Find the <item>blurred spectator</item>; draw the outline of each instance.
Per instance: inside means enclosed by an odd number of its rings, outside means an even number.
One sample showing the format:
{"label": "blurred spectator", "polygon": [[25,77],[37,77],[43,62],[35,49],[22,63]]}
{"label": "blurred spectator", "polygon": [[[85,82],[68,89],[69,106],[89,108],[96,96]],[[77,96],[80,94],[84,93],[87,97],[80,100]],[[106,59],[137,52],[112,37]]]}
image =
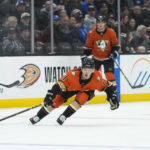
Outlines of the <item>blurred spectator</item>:
{"label": "blurred spectator", "polygon": [[15,6],[16,6],[14,12],[13,10],[12,15],[17,17],[18,23],[20,23],[21,15],[22,13],[26,11],[26,4],[24,0],[18,0]]}
{"label": "blurred spectator", "polygon": [[147,7],[149,11],[150,5],[150,0],[146,0],[145,4],[144,2],[144,6],[146,9]]}
{"label": "blurred spectator", "polygon": [[127,15],[122,15],[121,18],[121,33],[127,33],[128,31],[128,26],[129,16]]}
{"label": "blurred spectator", "polygon": [[150,8],[148,8],[144,6],[142,9],[142,13],[144,25],[149,26],[150,24],[150,18],[149,20],[150,13]]}
{"label": "blurred spectator", "polygon": [[115,17],[113,13],[110,13],[108,16],[107,22],[107,26],[115,30],[116,34],[118,31],[118,27],[116,22]]}
{"label": "blurred spectator", "polygon": [[[70,5],[71,9],[69,10],[72,10],[68,13],[71,14],[71,12],[73,9],[77,9],[81,10],[82,9],[81,6],[81,0],[70,0]],[[67,10],[68,10],[68,9],[67,8]]]}
{"label": "blurred spectator", "polygon": [[70,18],[70,25],[75,27],[77,23],[76,20],[76,18],[72,16]]}
{"label": "blurred spectator", "polygon": [[60,19],[62,17],[68,16],[67,13],[68,12],[64,9],[60,9],[59,12]]}
{"label": "blurred spectator", "polygon": [[107,18],[110,11],[109,12],[109,7],[107,2],[103,1],[99,4],[98,11],[99,11],[99,15],[105,16]]}
{"label": "blurred spectator", "polygon": [[90,30],[90,28],[85,24],[84,19],[85,18],[81,18],[80,27],[79,25],[77,29],[79,38],[83,43],[85,43],[87,39],[87,35]]}
{"label": "blurred spectator", "polygon": [[[47,0],[44,5],[44,6],[40,11],[39,15],[37,19],[37,23],[35,24],[37,24],[37,28],[40,30],[44,30],[50,23],[50,6],[51,8],[50,4],[51,6],[51,1]],[[52,6],[53,4],[53,8],[57,7],[55,6],[57,5],[53,3]]]}
{"label": "blurred spectator", "polygon": [[130,11],[128,7],[124,7],[123,9],[122,7],[121,15],[128,15],[129,16],[130,15]]}
{"label": "blurred spectator", "polygon": [[133,7],[131,13],[130,17],[135,19],[136,20],[136,24],[137,26],[145,23],[144,22],[143,20],[144,20],[141,7],[136,5],[136,6]]}
{"label": "blurred spectator", "polygon": [[12,5],[10,0],[0,0],[0,16],[3,17],[7,17],[9,14],[10,9],[11,11],[11,5]]}
{"label": "blurred spectator", "polygon": [[81,9],[81,7],[80,0],[66,0],[62,1],[58,1],[55,3],[59,6],[57,7],[61,7],[63,6],[65,7],[60,9],[65,9],[67,13],[68,16],[70,17],[72,10],[76,8],[77,9]]}
{"label": "blurred spectator", "polygon": [[83,0],[85,1],[81,1],[81,5],[82,11],[84,15],[87,13],[88,9],[89,6],[92,5],[93,5],[96,11],[96,9],[95,4],[94,6],[94,1],[95,0]]}
{"label": "blurred spectator", "polygon": [[[54,15],[53,17],[54,25],[54,44],[57,44],[59,42],[58,39],[59,34],[58,29],[59,31],[60,17],[58,15]],[[50,43],[51,39],[50,38],[51,34],[50,36],[50,26],[49,26],[45,28],[42,32],[39,38],[38,37],[38,41],[42,42],[43,44],[48,43]]]}
{"label": "blurred spectator", "polygon": [[130,53],[130,49],[127,49],[128,41],[129,41],[129,37],[128,36],[130,35],[128,30],[128,26],[129,16],[125,14],[122,14],[121,19],[121,31],[120,35],[121,39],[121,45],[123,53]]}
{"label": "blurred spectator", "polygon": [[7,36],[7,31],[9,27],[14,27],[17,33],[17,35],[20,31],[18,25],[18,21],[16,17],[14,16],[9,16],[6,20],[4,24],[3,33],[2,32],[3,36],[3,37]]}
{"label": "blurred spectator", "polygon": [[96,25],[96,13],[93,5],[90,5],[88,9],[88,11],[86,15],[85,16],[84,22],[86,26],[87,24],[88,28],[92,29],[91,28],[95,25]]}
{"label": "blurred spectator", "polygon": [[136,20],[134,18],[130,18],[128,24],[128,30],[129,32],[133,32],[136,31]]}
{"label": "blurred spectator", "polygon": [[[107,6],[107,8],[103,8],[103,9],[107,9],[108,7],[109,12],[111,12],[115,15],[117,15],[117,0],[95,0],[94,3],[96,7],[99,12],[100,13],[101,13],[99,9],[101,9],[99,8],[103,6],[102,5],[106,4]],[[122,2],[123,0],[120,1]]]}
{"label": "blurred spectator", "polygon": [[[120,6],[122,10],[124,7],[128,8],[134,5],[133,4],[132,0],[121,0],[120,2]],[[132,5],[130,5],[131,3]]]}
{"label": "blurred spectator", "polygon": [[83,15],[82,11],[78,9],[73,9],[72,13],[71,11],[71,16],[74,17],[75,17],[76,21],[80,21],[80,19]]}
{"label": "blurred spectator", "polygon": [[31,52],[31,39],[30,32],[30,28],[26,27],[28,26],[23,26],[25,27],[21,28],[21,33],[20,38],[19,38],[21,43],[24,47],[25,48],[25,52],[26,54],[30,54]]}
{"label": "blurred spectator", "polygon": [[6,27],[11,27],[9,26],[16,28],[18,25],[18,21],[16,17],[14,16],[9,16],[6,21],[5,24]]}
{"label": "blurred spectator", "polygon": [[145,52],[150,50],[150,38],[148,34],[146,32],[146,26],[144,25],[139,25],[137,28],[135,35],[133,35],[133,38],[130,44],[135,50],[137,53],[140,52],[138,53],[143,52],[145,51]]}
{"label": "blurred spectator", "polygon": [[109,12],[114,13],[112,14],[117,15],[117,0],[106,0],[106,1],[108,4],[109,8]]}
{"label": "blurred spectator", "polygon": [[8,56],[15,55],[25,55],[25,49],[23,45],[21,43],[17,38],[16,29],[13,27],[9,27],[8,30],[7,37],[5,37],[2,43],[2,51],[3,55],[10,55]]}
{"label": "blurred spectator", "polygon": [[144,5],[144,1],[146,0],[133,0],[134,5],[139,5],[137,6],[143,7]]}
{"label": "blurred spectator", "polygon": [[[42,54],[46,54],[50,53],[51,49],[50,48],[51,37],[50,39],[51,35],[50,26],[49,24],[44,30],[39,33],[36,32],[40,32],[38,31],[35,32],[38,34],[37,39],[36,37],[35,48],[36,54],[40,55],[40,54],[44,55]],[[59,31],[60,17],[58,15],[54,15],[53,17],[54,21],[53,19],[54,23],[54,51],[57,47],[59,42],[58,38],[59,40],[59,33],[58,29]]]}
{"label": "blurred spectator", "polygon": [[74,27],[70,26],[70,24],[69,17],[67,16],[65,16],[60,19],[59,34],[59,41],[62,42],[67,42],[71,43],[73,39],[73,31]]}
{"label": "blurred spectator", "polygon": [[[116,32],[118,31],[117,26],[117,6],[118,0],[54,0],[53,6],[54,12],[54,46],[58,46],[63,42],[69,42],[71,45],[64,44],[64,48],[74,47],[75,43],[84,43],[86,39],[86,33],[88,32],[88,28],[92,28],[96,22],[96,16],[100,14],[106,16],[107,22],[108,27],[113,28]],[[149,20],[150,12],[150,0],[120,0],[121,6],[121,41],[122,49],[124,53],[131,53],[138,52],[139,48],[142,52],[149,50],[147,37],[143,35],[143,39],[138,37],[136,29],[140,24],[144,25],[148,28],[146,34],[149,38],[150,34],[150,18]],[[15,36],[20,38],[20,40],[29,36],[30,32],[31,31],[25,30],[25,28],[30,30],[31,23],[30,25],[31,18],[30,14],[31,0],[0,0],[0,39],[2,44],[3,37],[8,38],[7,28],[15,28]],[[34,4],[35,6],[35,49],[38,54],[48,54],[50,50],[50,44],[51,38],[50,33],[50,12],[51,0],[46,0],[42,1],[40,0],[36,0]],[[135,48],[136,43],[135,39],[136,38],[138,42],[138,38],[140,39],[142,44]],[[31,43],[27,47],[23,44],[25,48],[25,52],[30,52],[29,48]],[[26,39],[24,43],[29,43],[27,42]],[[15,39],[18,40],[18,38]]]}
{"label": "blurred spectator", "polygon": [[30,14],[26,12],[25,12],[21,14],[21,21],[19,26],[20,28],[21,29],[25,27],[31,28],[30,23]]}

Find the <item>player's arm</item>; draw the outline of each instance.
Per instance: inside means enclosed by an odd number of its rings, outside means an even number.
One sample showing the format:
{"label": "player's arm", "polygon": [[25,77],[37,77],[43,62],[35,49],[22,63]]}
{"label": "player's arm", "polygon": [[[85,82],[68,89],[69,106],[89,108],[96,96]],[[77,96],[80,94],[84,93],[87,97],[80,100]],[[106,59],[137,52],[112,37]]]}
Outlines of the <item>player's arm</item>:
{"label": "player's arm", "polygon": [[98,89],[96,90],[101,91],[107,92],[106,93],[108,102],[110,103],[110,109],[113,110],[118,108],[119,106],[119,104],[116,92],[116,88],[114,88],[113,84],[110,84],[112,83],[106,80],[102,79],[101,75],[98,77],[100,77],[100,81],[98,85]]}
{"label": "player's arm", "polygon": [[120,46],[117,39],[116,33],[113,29],[111,36],[112,36],[112,42],[111,40],[112,46],[112,50],[109,56],[109,58],[113,58],[111,59],[116,58],[119,54],[119,52]]}
{"label": "player's arm", "polygon": [[109,58],[113,58],[112,59],[117,57],[118,55],[119,57],[119,51],[120,45],[119,44],[117,45],[112,45],[112,50],[109,56]]}
{"label": "player's arm", "polygon": [[58,84],[56,83],[55,83],[50,90],[48,90],[46,95],[44,99],[44,104],[46,107],[52,104],[52,100],[56,97],[56,95],[61,93],[62,91],[62,90]]}
{"label": "player's arm", "polygon": [[62,92],[67,91],[67,88],[68,80],[67,76],[68,72],[66,75],[61,78],[54,84],[50,90],[48,90],[46,95],[44,99],[44,104],[45,106],[50,105],[52,104],[52,100],[56,97],[57,94],[61,94]]}
{"label": "player's arm", "polygon": [[93,43],[93,36],[92,29],[88,34],[86,43],[85,44],[83,48],[83,53],[81,57],[82,62],[85,58],[86,58],[91,55],[92,51]]}

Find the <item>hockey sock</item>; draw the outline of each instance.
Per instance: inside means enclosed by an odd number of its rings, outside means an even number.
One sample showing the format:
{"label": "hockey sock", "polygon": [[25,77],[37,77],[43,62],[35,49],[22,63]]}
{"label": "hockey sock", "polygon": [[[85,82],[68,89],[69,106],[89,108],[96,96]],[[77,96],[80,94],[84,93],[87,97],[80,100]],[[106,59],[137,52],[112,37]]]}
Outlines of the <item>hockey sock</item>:
{"label": "hockey sock", "polygon": [[76,112],[76,111],[71,108],[73,107],[68,106],[66,110],[64,111],[62,115],[64,115],[67,119],[69,117]]}
{"label": "hockey sock", "polygon": [[63,115],[68,118],[69,117],[75,113],[80,107],[81,109],[81,106],[79,102],[75,100],[75,101],[72,102],[67,108],[64,112]]}
{"label": "hockey sock", "polygon": [[44,109],[46,108],[42,107],[37,114],[37,116],[41,119],[48,115],[49,113]]}

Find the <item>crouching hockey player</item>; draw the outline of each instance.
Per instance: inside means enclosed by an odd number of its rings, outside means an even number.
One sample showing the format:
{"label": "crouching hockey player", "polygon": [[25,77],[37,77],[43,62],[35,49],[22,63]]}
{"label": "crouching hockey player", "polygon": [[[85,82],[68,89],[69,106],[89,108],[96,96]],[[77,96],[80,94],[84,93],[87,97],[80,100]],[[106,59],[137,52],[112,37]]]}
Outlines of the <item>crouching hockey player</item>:
{"label": "crouching hockey player", "polygon": [[57,108],[67,101],[68,99],[69,98],[75,95],[75,99],[66,109],[58,118],[57,121],[61,126],[63,124],[65,120],[71,116],[79,109],[88,101],[92,99],[94,96],[94,91],[96,90],[101,91],[105,91],[107,95],[107,99],[110,104],[110,109],[113,110],[118,108],[119,107],[119,103],[117,97],[116,92],[112,85],[107,81],[103,79],[102,78],[101,74],[96,70],[95,71],[95,67],[93,59],[89,58],[83,60],[82,63],[82,67],[77,69],[70,70],[70,71],[66,73],[66,75],[62,77],[55,83],[51,89],[52,90],[48,90],[47,94],[44,100],[44,105],[34,117],[30,118],[30,123],[35,124],[45,117],[46,116],[56,108]]}

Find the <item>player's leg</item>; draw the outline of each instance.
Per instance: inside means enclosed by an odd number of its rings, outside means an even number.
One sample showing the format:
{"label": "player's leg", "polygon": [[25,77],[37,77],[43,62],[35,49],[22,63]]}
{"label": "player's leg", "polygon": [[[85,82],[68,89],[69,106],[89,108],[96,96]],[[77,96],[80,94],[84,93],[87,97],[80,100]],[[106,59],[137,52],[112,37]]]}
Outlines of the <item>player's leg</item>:
{"label": "player's leg", "polygon": [[30,122],[33,124],[37,123],[38,122],[46,116],[56,108],[57,108],[64,103],[65,99],[60,95],[56,95],[56,96],[53,100],[48,103],[50,104],[44,103],[44,106],[38,111],[37,115],[33,116],[35,117],[30,118]]}
{"label": "player's leg", "polygon": [[111,82],[115,87],[116,85],[116,84],[114,72],[114,61],[111,59],[104,61],[103,66],[104,64],[104,72],[107,80]]}
{"label": "player's leg", "polygon": [[94,58],[95,68],[95,69],[99,71],[100,68],[102,64],[102,62],[95,59]]}
{"label": "player's leg", "polygon": [[[113,88],[113,90],[112,88],[113,92],[116,96],[117,98],[117,86],[114,73],[114,61],[111,59],[104,62],[104,70],[106,78],[112,86],[110,87]],[[113,102],[110,102],[112,101],[107,99],[110,103],[112,109],[114,107],[113,104]],[[108,99],[108,95],[107,93],[107,97]]]}
{"label": "player's leg", "polygon": [[81,92],[77,93],[77,94],[74,101],[69,105],[63,113],[64,114],[61,114],[57,120],[57,122],[61,125],[63,124],[66,119],[73,115],[76,111],[80,109],[82,105],[83,105],[89,100],[94,97],[94,91],[90,91],[86,92]]}
{"label": "player's leg", "polygon": [[30,118],[30,122],[33,124],[37,123],[38,122],[46,116],[56,108],[57,108],[63,104],[65,102],[66,102],[67,99],[77,93],[75,92],[62,92],[60,96],[60,94],[56,95],[57,96],[53,99],[52,100],[48,99],[47,100],[47,96],[45,97],[44,102],[44,107],[41,108],[37,114],[38,115],[33,116],[35,117]]}

